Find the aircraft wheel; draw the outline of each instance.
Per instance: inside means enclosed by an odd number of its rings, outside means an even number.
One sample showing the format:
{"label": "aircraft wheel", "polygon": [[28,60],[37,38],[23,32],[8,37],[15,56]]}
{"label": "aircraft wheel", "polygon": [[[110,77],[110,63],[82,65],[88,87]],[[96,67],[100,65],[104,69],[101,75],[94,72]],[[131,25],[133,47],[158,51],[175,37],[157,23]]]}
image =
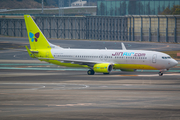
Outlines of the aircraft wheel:
{"label": "aircraft wheel", "polygon": [[163,76],[163,73],[161,72],[159,72],[159,76]]}
{"label": "aircraft wheel", "polygon": [[94,73],[94,70],[88,70],[87,73],[89,75],[94,75],[95,71]]}

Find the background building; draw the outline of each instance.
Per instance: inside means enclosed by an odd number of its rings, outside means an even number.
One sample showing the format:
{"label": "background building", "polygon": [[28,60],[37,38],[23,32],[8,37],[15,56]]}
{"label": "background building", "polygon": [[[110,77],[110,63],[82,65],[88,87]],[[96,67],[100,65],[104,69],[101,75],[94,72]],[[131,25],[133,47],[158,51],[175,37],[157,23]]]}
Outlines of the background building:
{"label": "background building", "polygon": [[71,6],[83,6],[88,3],[87,2],[87,1],[78,0],[75,2],[71,3]]}
{"label": "background building", "polygon": [[168,6],[170,10],[175,5],[180,5],[180,0],[98,0],[97,3],[97,15],[119,16],[128,15],[157,15],[164,11]]}

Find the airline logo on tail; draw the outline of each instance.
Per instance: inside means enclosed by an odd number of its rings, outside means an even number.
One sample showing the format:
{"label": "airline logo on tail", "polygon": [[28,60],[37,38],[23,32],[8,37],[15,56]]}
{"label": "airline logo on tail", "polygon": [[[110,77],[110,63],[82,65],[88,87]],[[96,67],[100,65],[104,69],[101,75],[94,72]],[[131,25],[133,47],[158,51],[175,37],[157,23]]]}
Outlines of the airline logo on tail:
{"label": "airline logo on tail", "polygon": [[31,39],[31,42],[35,42],[33,41],[37,42],[40,35],[40,33],[38,32],[34,34],[31,32],[29,32],[29,35]]}

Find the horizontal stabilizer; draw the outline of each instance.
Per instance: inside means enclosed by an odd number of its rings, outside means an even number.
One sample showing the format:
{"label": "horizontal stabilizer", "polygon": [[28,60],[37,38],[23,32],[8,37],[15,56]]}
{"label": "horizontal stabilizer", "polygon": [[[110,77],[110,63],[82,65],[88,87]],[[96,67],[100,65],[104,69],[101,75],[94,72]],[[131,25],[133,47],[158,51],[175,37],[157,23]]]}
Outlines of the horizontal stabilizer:
{"label": "horizontal stabilizer", "polygon": [[27,50],[30,57],[35,58],[36,58],[33,54],[29,49],[27,46],[25,46]]}

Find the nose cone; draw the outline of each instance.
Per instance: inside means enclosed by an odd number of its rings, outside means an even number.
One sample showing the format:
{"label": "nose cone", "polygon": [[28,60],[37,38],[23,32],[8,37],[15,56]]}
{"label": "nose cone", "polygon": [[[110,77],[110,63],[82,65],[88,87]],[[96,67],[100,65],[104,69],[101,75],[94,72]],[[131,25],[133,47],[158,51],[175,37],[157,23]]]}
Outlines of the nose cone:
{"label": "nose cone", "polygon": [[171,64],[173,66],[177,66],[178,64],[178,62],[176,60],[172,59]]}

